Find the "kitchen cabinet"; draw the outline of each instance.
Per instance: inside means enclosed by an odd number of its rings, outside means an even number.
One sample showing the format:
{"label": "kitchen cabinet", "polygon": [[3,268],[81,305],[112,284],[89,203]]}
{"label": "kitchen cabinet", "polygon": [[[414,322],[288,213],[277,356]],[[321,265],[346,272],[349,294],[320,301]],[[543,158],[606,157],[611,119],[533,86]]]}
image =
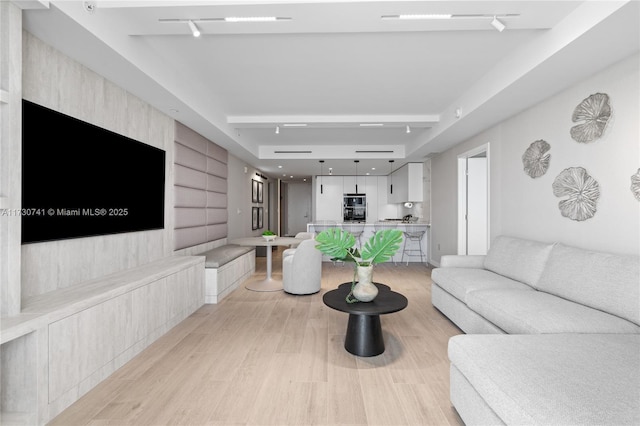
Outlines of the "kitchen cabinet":
{"label": "kitchen cabinet", "polygon": [[343,187],[344,193],[357,193],[361,194],[366,193],[367,183],[367,178],[371,178],[373,176],[343,176]]}
{"label": "kitchen cabinet", "polygon": [[[377,176],[366,176],[359,179],[358,188],[366,194],[367,210],[367,216],[366,221],[369,223],[377,221],[379,216],[378,213],[378,207],[379,203],[378,194],[378,185],[379,185]],[[365,185],[363,189],[361,189],[361,185]]]}
{"label": "kitchen cabinet", "polygon": [[423,163],[408,163],[403,166],[391,174],[388,178],[388,186],[387,199],[388,203],[419,202],[423,201]]}
{"label": "kitchen cabinet", "polygon": [[[315,215],[315,220],[333,220],[339,223],[343,220],[342,216],[343,192],[343,176],[321,176],[316,179],[316,192]],[[322,184],[322,193],[321,191]]]}

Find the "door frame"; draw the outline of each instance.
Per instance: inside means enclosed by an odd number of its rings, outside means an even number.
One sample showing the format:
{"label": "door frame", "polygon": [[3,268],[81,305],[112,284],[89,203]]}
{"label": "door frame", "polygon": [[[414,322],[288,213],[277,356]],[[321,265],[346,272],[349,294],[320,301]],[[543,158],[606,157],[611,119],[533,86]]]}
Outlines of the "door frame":
{"label": "door frame", "polygon": [[487,251],[490,243],[490,168],[490,143],[488,142],[461,154],[457,155],[458,171],[457,169],[458,190],[458,210],[457,214],[458,232],[458,245],[457,254],[464,255],[468,253],[467,249],[468,237],[467,206],[467,159],[478,156],[479,154],[486,153],[487,163],[487,172],[486,176],[487,182],[487,219],[486,223],[487,241]]}

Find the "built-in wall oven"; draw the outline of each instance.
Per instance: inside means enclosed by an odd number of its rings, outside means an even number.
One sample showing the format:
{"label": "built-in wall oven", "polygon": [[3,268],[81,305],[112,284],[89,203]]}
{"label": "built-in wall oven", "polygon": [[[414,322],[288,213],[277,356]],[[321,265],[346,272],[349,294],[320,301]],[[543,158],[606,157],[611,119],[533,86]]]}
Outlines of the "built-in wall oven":
{"label": "built-in wall oven", "polygon": [[349,194],[344,194],[343,201],[343,221],[355,221],[366,222],[367,207],[366,200],[366,194],[358,194],[353,193]]}

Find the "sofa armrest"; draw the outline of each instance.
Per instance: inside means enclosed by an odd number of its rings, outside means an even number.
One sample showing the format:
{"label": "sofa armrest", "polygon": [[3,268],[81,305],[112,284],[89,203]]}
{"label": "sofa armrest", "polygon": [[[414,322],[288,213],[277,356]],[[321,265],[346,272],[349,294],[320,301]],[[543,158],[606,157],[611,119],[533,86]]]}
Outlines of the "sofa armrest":
{"label": "sofa armrest", "polygon": [[485,255],[442,255],[440,265],[442,267],[474,268],[478,268],[483,269]]}

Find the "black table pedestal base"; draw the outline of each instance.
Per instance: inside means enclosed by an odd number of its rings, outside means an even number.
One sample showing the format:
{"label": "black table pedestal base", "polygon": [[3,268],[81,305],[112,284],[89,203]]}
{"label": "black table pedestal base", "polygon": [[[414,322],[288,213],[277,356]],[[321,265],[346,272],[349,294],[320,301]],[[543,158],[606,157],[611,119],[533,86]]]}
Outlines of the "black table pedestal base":
{"label": "black table pedestal base", "polygon": [[383,353],[385,349],[380,319],[379,315],[366,315],[350,314],[349,317],[344,347],[349,352],[355,355],[365,357],[375,356]]}

